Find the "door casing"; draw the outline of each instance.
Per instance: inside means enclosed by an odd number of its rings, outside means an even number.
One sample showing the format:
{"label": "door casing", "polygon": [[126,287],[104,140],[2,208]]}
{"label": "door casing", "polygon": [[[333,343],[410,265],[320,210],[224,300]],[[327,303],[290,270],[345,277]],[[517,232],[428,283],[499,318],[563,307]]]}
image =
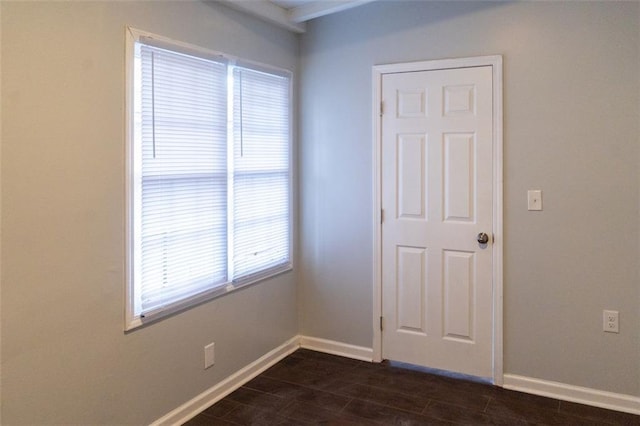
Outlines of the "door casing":
{"label": "door casing", "polygon": [[381,65],[374,65],[372,78],[373,88],[373,137],[374,141],[373,158],[373,225],[374,229],[373,312],[373,362],[382,362],[382,335],[381,328],[382,306],[382,242],[381,157],[382,139],[381,128],[382,104],[381,100],[382,78],[384,74],[486,66],[492,66],[493,100],[493,235],[494,242],[492,246],[493,266],[493,332],[492,345],[493,383],[502,387],[503,381],[503,124],[502,81],[502,55],[422,61]]}

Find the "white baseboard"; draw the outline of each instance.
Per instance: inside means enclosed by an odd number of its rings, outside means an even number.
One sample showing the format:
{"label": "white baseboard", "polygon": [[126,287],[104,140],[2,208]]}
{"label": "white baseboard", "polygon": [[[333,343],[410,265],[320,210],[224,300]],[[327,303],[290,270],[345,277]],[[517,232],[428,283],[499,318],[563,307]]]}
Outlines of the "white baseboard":
{"label": "white baseboard", "polygon": [[373,353],[372,349],[329,340],[302,336],[296,336],[235,373],[153,422],[151,426],[172,425],[179,426],[197,415],[208,407],[231,393],[301,347],[321,352],[367,361],[372,361]]}
{"label": "white baseboard", "polygon": [[[181,425],[243,385],[301,347],[308,349],[354,359],[372,362],[374,349],[330,340],[304,336],[295,336],[283,344],[180,406],[152,423],[151,426]],[[509,389],[603,408],[640,415],[640,397],[615,393],[511,374],[505,374],[503,387]]]}
{"label": "white baseboard", "polygon": [[634,396],[603,391],[556,382],[509,374],[505,374],[503,387],[507,389],[519,391],[592,406],[624,412],[635,414],[640,414],[640,398]]}
{"label": "white baseboard", "polygon": [[291,339],[225,379],[159,419],[153,422],[151,426],[170,425],[181,425],[201,412],[208,407],[226,396],[263,372],[267,369],[298,349],[300,339],[298,335]]}
{"label": "white baseboard", "polygon": [[373,349],[365,347],[353,345],[335,341],[305,336],[299,336],[300,342],[300,346],[303,348],[354,359],[372,362],[373,358]]}

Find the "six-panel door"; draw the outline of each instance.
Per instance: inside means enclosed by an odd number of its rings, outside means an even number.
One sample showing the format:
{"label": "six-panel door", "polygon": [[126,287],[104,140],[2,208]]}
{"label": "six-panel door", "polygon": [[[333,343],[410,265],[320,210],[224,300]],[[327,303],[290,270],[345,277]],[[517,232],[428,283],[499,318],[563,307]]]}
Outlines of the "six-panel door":
{"label": "six-panel door", "polygon": [[382,77],[382,97],[384,108],[382,120],[382,207],[384,211],[382,230],[382,300],[384,323],[382,338],[383,358],[487,377],[492,376],[492,241],[481,245],[476,238],[482,232],[492,235],[492,157],[492,70],[490,66],[388,74]]}

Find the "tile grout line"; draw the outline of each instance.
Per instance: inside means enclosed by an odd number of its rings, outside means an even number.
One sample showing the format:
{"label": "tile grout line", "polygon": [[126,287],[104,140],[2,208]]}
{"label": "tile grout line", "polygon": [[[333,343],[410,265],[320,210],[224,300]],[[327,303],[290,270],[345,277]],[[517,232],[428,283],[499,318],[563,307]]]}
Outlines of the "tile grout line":
{"label": "tile grout line", "polygon": [[355,398],[351,397],[347,403],[338,411],[338,414],[349,414],[345,411],[348,406],[353,402]]}
{"label": "tile grout line", "polygon": [[[404,396],[413,396],[413,394],[408,392],[404,392],[400,390],[389,390],[388,388],[381,385],[372,385],[360,380],[345,380],[345,383],[356,385],[365,386]],[[303,384],[273,377],[270,377],[274,380],[278,380],[303,387],[311,390],[324,392],[338,396],[347,397],[352,397],[349,395],[330,390],[313,387]],[[385,402],[374,399],[370,399],[354,397],[356,399],[399,410],[407,413],[420,414],[423,412],[418,413],[414,411],[409,410],[393,406]],[[352,373],[362,369],[361,365],[354,367],[347,370]],[[485,409],[492,397],[489,395],[489,400],[485,405]],[[458,404],[451,404],[459,407],[466,408],[466,406],[456,405]],[[290,369],[297,370],[297,366],[292,366]],[[330,361],[323,361],[319,361],[325,363],[330,363]],[[363,372],[363,376],[366,375],[367,372]],[[428,399],[433,400],[433,397]]]}
{"label": "tile grout line", "polygon": [[425,412],[430,405],[431,405],[433,401],[430,397],[430,399],[428,399],[426,404],[423,408],[421,412],[422,415],[425,415]]}
{"label": "tile grout line", "polygon": [[485,405],[484,409],[482,411],[483,413],[487,413],[488,415],[488,409],[490,404],[495,398],[494,396],[490,396],[486,404]]}
{"label": "tile grout line", "polygon": [[281,414],[286,408],[288,408],[296,403],[296,402],[295,398],[291,398],[291,400],[285,405],[280,409],[275,412],[277,414],[276,415],[280,416],[289,420],[298,421],[300,420],[296,419],[295,419],[285,415]]}
{"label": "tile grout line", "polygon": [[[354,397],[349,396],[320,389],[293,382],[289,382],[285,380],[271,378],[269,379],[277,382],[295,386],[307,391],[336,396],[342,397],[348,399],[347,403],[342,407],[338,410],[332,410],[325,407],[319,404],[299,400],[295,397],[289,397],[292,401],[276,413],[280,414],[281,411],[287,408],[297,402],[304,402],[309,404],[336,414],[343,414],[345,409],[354,399]],[[277,397],[284,398],[274,393],[267,391],[266,393]],[[286,416],[283,416],[293,420],[297,420]]]}
{"label": "tile grout line", "polygon": [[[496,416],[503,418],[502,411],[513,407],[510,397],[503,401],[502,394],[486,392],[481,387],[467,386],[457,387],[447,380],[425,380],[389,368],[357,364],[349,365],[329,359],[311,357],[307,358],[302,354],[297,359],[273,371],[277,376],[270,375],[265,371],[261,376],[273,382],[271,387],[267,381],[262,387],[268,391],[242,385],[244,389],[284,400],[285,404],[279,409],[273,412],[282,418],[301,423],[308,421],[294,418],[281,414],[299,403],[307,403],[338,415],[344,415],[377,423],[376,419],[368,419],[355,414],[360,412],[360,404],[370,404],[390,410],[387,414],[405,417],[399,413],[450,422],[463,421],[468,417],[466,412],[474,412],[491,417]],[[564,411],[565,406],[562,400],[551,398],[555,401],[543,404],[550,415],[586,421],[599,421],[603,424],[625,424],[623,419],[602,416],[598,419],[600,413],[580,412],[574,413],[571,404],[566,405],[570,411]],[[260,410],[269,410],[266,407],[231,401],[238,405],[219,417],[215,417],[202,412],[204,419],[218,419],[229,421],[233,413],[237,413],[248,407]],[[516,400],[512,403],[535,409],[538,401]],[[436,408],[434,413],[446,414],[446,418],[434,417],[425,414],[430,407]],[[466,394],[474,397],[471,406],[461,404]],[[314,393],[308,399],[297,399],[301,394],[297,390]],[[419,409],[424,399],[426,401],[419,412],[397,406],[413,406]],[[423,386],[425,394],[420,393],[419,398],[416,393],[420,390],[415,386]],[[287,386],[297,391],[288,396]],[[439,404],[452,405],[451,411]],[[367,414],[376,407],[368,407]],[[525,416],[524,423],[531,424]],[[336,409],[327,409],[324,404]],[[505,418],[515,420],[517,416]],[[371,396],[365,399],[359,395]],[[447,399],[451,392],[456,393]],[[406,389],[415,389],[413,393]],[[416,398],[405,399],[415,395]]]}

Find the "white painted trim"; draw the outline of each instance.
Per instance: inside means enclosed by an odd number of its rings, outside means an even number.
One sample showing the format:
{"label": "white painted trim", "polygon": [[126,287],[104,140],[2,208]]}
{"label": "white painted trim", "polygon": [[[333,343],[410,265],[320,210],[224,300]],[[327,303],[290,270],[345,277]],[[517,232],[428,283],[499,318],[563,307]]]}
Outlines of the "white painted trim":
{"label": "white painted trim", "polygon": [[337,2],[332,2],[324,0],[314,1],[315,2],[306,3],[296,7],[289,9],[289,20],[294,23],[301,23],[313,19],[346,10],[371,2],[376,0],[344,0]]}
{"label": "white painted trim", "polygon": [[[151,426],[181,425],[245,384],[301,347],[310,350],[371,362],[374,355],[375,349],[324,339],[298,335],[294,337],[195,397],[153,422]],[[550,381],[541,380],[517,375],[504,374],[504,388],[613,410],[635,414],[640,414],[640,398],[633,396],[597,390]]]}
{"label": "white painted trim", "polygon": [[255,1],[237,0],[219,0],[224,4],[232,8],[252,15],[263,20],[279,26],[295,33],[305,33],[305,25],[300,21],[296,22],[290,19],[290,12],[286,9],[278,6],[268,1],[262,0]]}
{"label": "white painted trim", "polygon": [[278,5],[267,0],[219,0],[223,3],[232,8],[252,15],[263,20],[281,27],[296,33],[304,33],[306,30],[305,21],[350,9],[376,0],[347,0],[333,1],[319,0],[303,4],[297,7],[285,8]]}
{"label": "white painted trim", "polygon": [[373,361],[378,362],[382,362],[382,331],[380,328],[380,318],[382,314],[382,231],[381,223],[382,221],[381,210],[382,203],[381,194],[381,151],[382,147],[381,142],[381,111],[382,71],[375,65],[372,72],[373,97],[372,114],[372,120],[373,126],[372,133],[374,140],[373,158],[372,162],[373,166],[373,217],[373,309]]}
{"label": "white painted trim", "polygon": [[124,190],[125,194],[125,268],[126,282],[124,292],[125,307],[124,318],[125,322],[124,327],[125,331],[138,327],[142,325],[139,316],[135,315],[133,268],[134,264],[133,236],[134,224],[134,216],[132,212],[134,196],[134,179],[131,174],[134,169],[133,152],[134,148],[134,63],[135,43],[141,35],[139,31],[129,27],[125,27],[125,115],[124,119],[125,125],[125,186]]}
{"label": "white painted trim", "polygon": [[[2,328],[0,319],[0,401],[2,401],[2,364],[2,334],[1,332]],[[1,160],[2,152],[3,141],[2,132],[2,119],[1,106],[0,108],[0,158]],[[3,211],[1,207],[2,201],[2,184],[0,179],[0,221],[1,223],[2,211]],[[1,259],[3,258],[1,255],[2,251],[1,240],[2,242],[1,233],[0,229],[0,278],[2,275],[1,271],[2,267],[2,263]],[[0,424],[2,421],[2,404],[0,404]],[[2,89],[1,78],[0,81],[0,99],[2,99]],[[1,55],[0,55],[0,75],[2,75]],[[2,23],[1,16],[2,7],[0,7],[0,21]],[[0,30],[0,46],[2,46],[1,38],[2,38]],[[2,305],[1,300],[1,295],[0,298],[0,308]],[[1,312],[1,307],[0,309],[0,318],[2,318]],[[0,295],[2,292],[0,283]],[[0,166],[2,163],[0,160]],[[0,176],[2,175],[0,172]],[[1,166],[0,169],[1,172]]]}
{"label": "white painted trim", "polygon": [[353,345],[335,341],[324,339],[305,336],[299,336],[300,340],[300,346],[303,348],[321,352],[359,360],[372,362],[373,357],[373,349],[371,348]]}
{"label": "white painted trim", "polygon": [[373,166],[374,164],[373,183],[374,252],[373,285],[373,361],[382,361],[382,335],[379,325],[379,318],[382,314],[382,285],[381,276],[382,260],[381,222],[380,218],[381,204],[381,153],[381,119],[380,108],[382,84],[382,75],[390,73],[410,72],[484,66],[492,66],[493,84],[493,113],[494,117],[493,130],[493,160],[494,164],[493,177],[494,184],[493,227],[494,242],[493,247],[493,324],[493,383],[501,386],[503,382],[503,140],[502,55],[435,60],[373,66],[373,127],[372,132],[374,139]]}
{"label": "white painted trim", "polygon": [[401,63],[374,65],[373,69],[377,72],[381,74],[409,72],[426,71],[444,69],[461,68],[485,66],[492,66],[501,64],[502,60],[501,55],[493,55],[491,56],[485,56],[462,58],[454,58],[420,61]]}
{"label": "white painted trim", "polygon": [[181,425],[197,415],[213,404],[217,402],[300,348],[300,347],[316,351],[370,362],[372,359],[373,349],[330,340],[298,335],[290,339],[286,342],[228,377],[165,415],[153,422],[151,426]]}
{"label": "white painted trim", "polygon": [[494,138],[493,142],[494,158],[494,177],[493,236],[494,242],[493,247],[494,287],[493,312],[494,335],[493,340],[493,381],[495,385],[502,386],[503,382],[503,246],[503,126],[503,63],[502,56],[483,57],[490,62],[493,68],[493,96]]}
{"label": "white painted trim", "polygon": [[286,342],[240,370],[170,412],[164,416],[151,423],[152,426],[167,425],[181,425],[201,412],[211,405],[220,400],[229,394],[257,376],[284,358],[294,352],[299,348],[299,336],[295,336]]}
{"label": "white painted trim", "polygon": [[[294,89],[293,72],[270,65],[240,58],[181,41],[127,26],[125,30],[125,150],[126,157],[125,189],[125,239],[126,243],[125,254],[126,284],[124,294],[125,305],[124,320],[124,331],[130,331],[153,322],[159,319],[222,296],[245,287],[261,282],[292,270],[294,254],[295,199],[293,170],[294,164],[294,111],[293,107]],[[290,203],[289,209],[290,221],[289,251],[291,259],[288,263],[256,273],[236,281],[223,283],[213,288],[209,288],[191,297],[181,299],[152,311],[143,313],[136,313],[136,295],[140,290],[135,278],[136,256],[140,256],[135,247],[137,229],[140,230],[139,214],[135,214],[136,202],[139,198],[140,176],[133,176],[136,169],[135,151],[134,118],[135,72],[135,46],[138,42],[223,63],[229,67],[242,66],[289,78],[289,151],[290,183],[289,187]]]}
{"label": "white painted trim", "polygon": [[507,389],[578,403],[597,407],[640,415],[640,398],[634,396],[598,390],[551,381],[510,374],[505,374],[503,387]]}

